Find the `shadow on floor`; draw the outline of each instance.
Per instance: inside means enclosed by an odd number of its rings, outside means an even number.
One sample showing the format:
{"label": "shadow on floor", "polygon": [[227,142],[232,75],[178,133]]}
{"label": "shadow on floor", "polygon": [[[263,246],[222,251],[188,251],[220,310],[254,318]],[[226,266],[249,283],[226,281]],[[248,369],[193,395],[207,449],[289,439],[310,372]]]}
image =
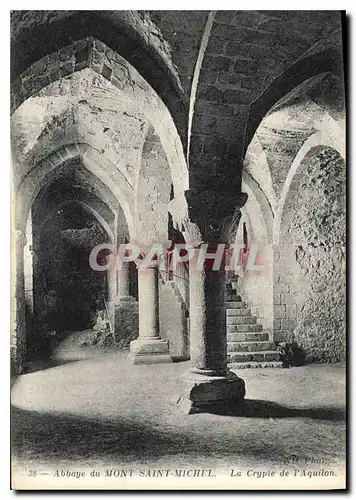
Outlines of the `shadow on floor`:
{"label": "shadow on floor", "polygon": [[[219,457],[219,461],[237,451],[240,458],[250,458],[267,461],[273,455],[278,456],[289,451],[288,439],[282,436],[290,430],[281,424],[271,429],[267,424],[269,418],[284,419],[300,417],[328,421],[342,421],[345,416],[344,410],[335,408],[315,408],[305,409],[291,408],[267,401],[247,400],[242,408],[236,409],[225,416],[239,416],[245,422],[241,428],[236,418],[236,426],[231,422],[225,430],[216,435],[214,430],[217,416],[211,415],[211,425],[203,433],[199,431],[201,425],[199,415],[193,417],[180,415],[178,419],[192,419],[192,426],[183,428],[173,428],[163,422],[143,418],[118,416],[115,421],[62,413],[37,412],[12,407],[11,416],[12,452],[14,456],[27,460],[71,461],[92,460],[105,463],[142,463],[164,457],[173,460],[184,451],[185,460],[193,462],[204,456]],[[266,426],[259,427],[261,434],[258,438],[254,437],[252,446],[249,428],[253,434],[257,431],[253,423],[247,425],[244,417],[265,419]],[[309,445],[312,436],[306,434],[299,437],[306,449]],[[273,439],[263,439],[267,431],[277,433]],[[193,432],[196,425],[199,432]],[[207,421],[204,416],[202,424]],[[336,438],[339,433],[335,430]]]}
{"label": "shadow on floor", "polygon": [[25,410],[12,406],[11,411],[11,432],[12,454],[18,457],[45,458],[57,460],[69,460],[110,459],[114,461],[146,460],[159,457],[163,454],[167,455],[174,455],[180,452],[189,442],[186,436],[167,432],[154,425],[125,418],[118,417],[115,422],[77,416],[61,413],[45,413]]}
{"label": "shadow on floor", "polygon": [[28,363],[24,371],[24,374],[35,373],[33,372],[41,371],[58,366],[76,362],[82,360],[79,358],[77,359],[57,359],[39,360],[33,361]]}
{"label": "shadow on floor", "polygon": [[241,417],[256,418],[307,418],[319,420],[334,421],[344,421],[346,417],[346,409],[332,407],[300,408],[295,408],[281,405],[277,403],[263,400],[254,400],[246,399],[245,401],[237,405],[233,405],[227,408],[216,408],[211,412],[215,414]]}

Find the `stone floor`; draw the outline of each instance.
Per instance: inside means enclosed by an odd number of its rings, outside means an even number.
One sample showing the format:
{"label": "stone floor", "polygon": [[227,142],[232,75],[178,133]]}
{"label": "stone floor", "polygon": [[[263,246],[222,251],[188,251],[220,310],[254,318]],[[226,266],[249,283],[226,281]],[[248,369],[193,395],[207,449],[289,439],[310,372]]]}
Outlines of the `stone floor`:
{"label": "stone floor", "polygon": [[310,467],[320,468],[320,463],[338,469],[343,467],[345,450],[345,366],[341,364],[325,365],[312,365],[287,369],[245,369],[241,374],[247,385],[247,404],[242,416],[209,414],[183,415],[172,405],[176,377],[189,368],[189,362],[134,367],[127,362],[125,351],[101,351],[92,349],[59,352],[51,362],[31,367],[27,373],[17,378],[12,384],[12,444],[13,462],[26,471],[29,467],[47,471],[61,467],[106,467],[122,468],[133,467],[168,468],[181,467],[216,468],[220,470],[255,468],[281,468],[296,459],[300,465],[309,461]]}

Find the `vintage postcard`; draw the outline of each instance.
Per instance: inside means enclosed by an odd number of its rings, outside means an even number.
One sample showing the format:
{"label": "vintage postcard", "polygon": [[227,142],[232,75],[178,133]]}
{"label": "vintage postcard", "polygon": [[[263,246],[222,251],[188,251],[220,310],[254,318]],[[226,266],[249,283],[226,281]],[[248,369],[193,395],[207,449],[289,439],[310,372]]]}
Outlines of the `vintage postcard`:
{"label": "vintage postcard", "polygon": [[342,490],[346,488],[346,196],[345,13],[340,11],[242,11],[16,10],[11,12],[11,191],[12,195],[11,384],[11,482],[13,490]]}

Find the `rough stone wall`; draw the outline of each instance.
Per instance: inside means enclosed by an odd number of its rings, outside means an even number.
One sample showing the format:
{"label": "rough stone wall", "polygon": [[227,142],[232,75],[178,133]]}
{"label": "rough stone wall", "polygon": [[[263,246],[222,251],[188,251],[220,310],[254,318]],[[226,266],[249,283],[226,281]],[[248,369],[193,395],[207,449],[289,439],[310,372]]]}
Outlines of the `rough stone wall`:
{"label": "rough stone wall", "polygon": [[135,340],[139,335],[139,319],[138,302],[134,298],[120,302],[120,303],[115,306],[114,316],[115,326],[115,334],[117,346],[121,348],[127,348],[132,340]]}
{"label": "rough stone wall", "polygon": [[151,128],[147,137],[142,151],[141,166],[137,182],[136,207],[137,220],[136,222],[137,240],[142,243],[154,241],[162,243],[166,241],[168,237],[168,205],[170,198],[170,194],[172,181],[169,166],[159,138]]}
{"label": "rough stone wall", "polygon": [[24,298],[16,297],[11,300],[11,309],[10,313],[11,317],[11,327],[10,348],[11,370],[11,374],[20,374],[24,371],[26,356],[26,306]]}
{"label": "rough stone wall", "polygon": [[189,97],[190,88],[197,56],[201,42],[201,38],[208,14],[208,11],[171,11],[166,10],[162,11],[150,11],[149,14],[154,23],[158,26],[165,39],[168,41],[174,62],[178,70],[182,86],[185,92],[185,96]]}
{"label": "rough stone wall", "polygon": [[317,148],[310,153],[302,163],[299,171],[292,184],[292,189],[287,201],[281,227],[280,247],[275,249],[275,281],[274,290],[275,334],[284,340],[293,339],[305,349],[308,361],[337,361],[345,359],[346,339],[345,335],[346,307],[346,287],[345,264],[346,238],[345,216],[346,211],[345,164],[337,152],[329,148]]}
{"label": "rough stone wall", "polygon": [[40,59],[45,55],[46,51],[53,52],[75,40],[81,39],[90,35],[104,42],[114,50],[118,50],[150,83],[152,87],[163,94],[168,93],[172,90],[172,85],[180,94],[182,90],[177,69],[172,61],[171,48],[157,26],[152,21],[147,11],[118,10],[112,11],[12,11],[11,16],[11,32],[12,50],[11,67],[13,75],[17,75],[35,61]]}

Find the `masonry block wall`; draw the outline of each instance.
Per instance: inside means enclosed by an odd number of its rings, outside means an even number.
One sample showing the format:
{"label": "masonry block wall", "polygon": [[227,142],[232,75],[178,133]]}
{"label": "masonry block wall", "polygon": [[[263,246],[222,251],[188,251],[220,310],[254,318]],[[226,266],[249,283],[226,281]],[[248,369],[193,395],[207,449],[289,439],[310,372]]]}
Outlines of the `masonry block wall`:
{"label": "masonry block wall", "polygon": [[298,323],[297,319],[300,314],[300,303],[303,302],[303,297],[301,281],[301,270],[296,258],[296,246],[287,242],[274,246],[273,300],[274,316],[274,340],[277,342],[293,340],[293,331]]}
{"label": "masonry block wall", "polygon": [[10,342],[11,368],[11,373],[21,373],[24,368],[26,360],[26,309],[24,287],[24,257],[25,235],[20,231],[15,231],[12,236],[12,267],[11,296],[11,308],[10,312],[11,330]]}
{"label": "masonry block wall", "polygon": [[272,283],[273,277],[273,257],[271,249],[268,245],[259,245],[258,261],[262,267],[260,271],[256,271],[246,272],[244,276],[241,276],[239,290],[247,303],[251,307],[251,311],[258,319],[258,323],[262,324],[264,330],[272,336],[273,328],[273,287]]}

